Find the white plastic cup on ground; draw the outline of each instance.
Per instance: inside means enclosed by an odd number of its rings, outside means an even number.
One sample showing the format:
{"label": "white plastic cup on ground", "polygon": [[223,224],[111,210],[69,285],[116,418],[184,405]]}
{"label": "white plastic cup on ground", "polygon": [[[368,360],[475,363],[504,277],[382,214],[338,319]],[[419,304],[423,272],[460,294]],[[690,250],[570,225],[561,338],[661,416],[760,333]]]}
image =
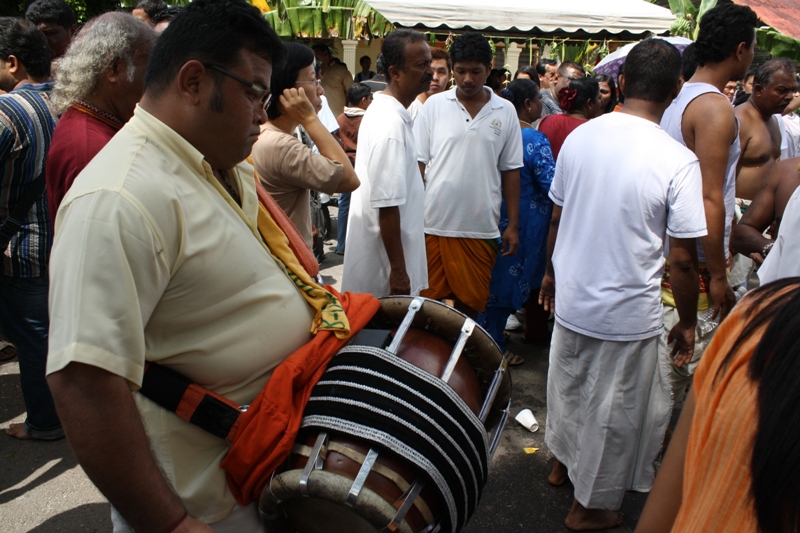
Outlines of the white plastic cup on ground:
{"label": "white plastic cup on ground", "polygon": [[530,409],[522,409],[515,418],[520,424],[531,432],[535,432],[539,429],[539,425]]}

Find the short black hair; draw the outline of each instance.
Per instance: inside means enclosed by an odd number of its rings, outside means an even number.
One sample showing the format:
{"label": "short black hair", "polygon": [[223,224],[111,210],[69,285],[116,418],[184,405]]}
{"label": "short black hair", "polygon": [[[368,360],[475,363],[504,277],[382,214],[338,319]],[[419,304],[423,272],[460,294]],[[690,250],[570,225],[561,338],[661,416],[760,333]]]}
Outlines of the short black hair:
{"label": "short black hair", "polygon": [[493,56],[492,49],[487,39],[481,34],[477,32],[468,31],[454,39],[449,51],[451,59],[453,65],[460,62],[468,62],[475,61],[490,66],[492,62]]}
{"label": "short black hair", "polygon": [[347,94],[348,105],[352,107],[356,106],[360,103],[363,98],[368,97],[372,94],[372,90],[366,85],[362,83],[352,83],[348,89]]}
{"label": "short black hair", "polygon": [[638,43],[627,56],[625,64],[625,93],[626,99],[636,99],[650,102],[661,103],[665,102],[677,87],[680,81],[681,69],[681,55],[677,48],[665,40],[656,38],[651,38]]}
{"label": "short black hair", "polygon": [[785,59],[774,59],[765,63],[759,67],[755,75],[754,84],[757,84],[764,88],[768,87],[772,82],[774,76],[777,72],[784,71],[791,74],[794,79],[797,73],[795,65],[792,61]]}
{"label": "short black hair", "polygon": [[380,69],[378,73],[388,74],[389,67],[394,67],[399,70],[404,70],[405,66],[405,50],[407,45],[416,42],[425,41],[425,36],[421,33],[414,30],[402,29],[393,31],[385,38],[381,48],[381,54],[383,57],[383,73]]}
{"label": "short black hair", "polygon": [[558,65],[557,61],[552,59],[546,58],[541,58],[536,66],[536,71],[538,75],[543,76],[547,73],[546,66],[556,66]]}
{"label": "short black hair", "polygon": [[50,76],[51,52],[45,35],[31,22],[21,18],[13,17],[0,17],[0,59],[6,61],[11,54],[17,58],[33,78],[42,79]]}
{"label": "short black hair", "polygon": [[170,22],[182,11],[183,7],[181,6],[171,6],[159,11],[154,15],[150,17],[153,24],[155,25],[162,22]]}
{"label": "short black hair", "polygon": [[[297,82],[299,71],[311,65],[315,64],[315,58],[313,50],[307,46],[299,43],[289,42],[284,45],[286,48],[286,58],[284,64],[278,68],[273,68],[270,89],[274,96],[271,101],[267,111],[268,118],[272,120],[280,116],[280,112],[278,108],[279,97],[285,89],[294,87]],[[304,86],[304,90],[310,90],[308,86]]]}
{"label": "short black hair", "polygon": [[754,77],[756,74],[756,69],[749,69],[741,81],[746,82],[750,77]]}
{"label": "short black hair", "polygon": [[755,40],[755,29],[758,25],[758,17],[750,7],[733,4],[721,4],[707,12],[699,22],[699,32],[696,41],[696,60],[698,65],[702,66],[715,63],[721,63],[733,54],[740,43],[745,42],[748,47],[752,46]]}
{"label": "short black hair", "polygon": [[194,60],[223,67],[230,67],[237,62],[240,51],[247,50],[273,63],[273,69],[281,64],[285,55],[285,46],[257,8],[242,0],[195,0],[184,8],[173,20],[157,40],[146,69],[144,90],[154,96],[160,95],[173,81],[186,61]]}
{"label": "short black hair", "polygon": [[163,0],[141,0],[135,5],[134,9],[140,9],[144,11],[151,21],[155,22],[155,17],[161,12],[169,8]]}
{"label": "short black hair", "polygon": [[359,59],[359,63],[363,62],[365,60],[369,60],[371,63],[371,59],[368,55],[364,55]]}
{"label": "short black hair", "polygon": [[530,78],[532,80],[539,86],[539,79],[538,68],[534,68],[532,65],[527,65],[519,68],[514,76],[515,81],[521,73],[527,74]]}
{"label": "short black hair", "polygon": [[616,87],[616,83],[613,77],[608,75],[600,75],[595,77],[599,83],[607,83],[609,87],[611,94],[611,99],[607,105],[603,110],[604,113],[609,113],[613,111],[616,106],[618,102],[617,92]]}
{"label": "short black hair", "polygon": [[526,99],[535,99],[540,90],[538,84],[531,79],[520,78],[512,81],[500,92],[500,96],[512,103],[518,112],[523,106]]}
{"label": "short black hair", "polygon": [[324,51],[328,53],[328,54],[332,56],[331,48],[328,44],[322,43],[316,43],[311,46],[311,50],[318,51]]}
{"label": "short black hair", "polygon": [[54,23],[67,29],[77,24],[73,9],[63,0],[34,0],[28,7],[25,13],[25,18],[37,26],[43,23]]}
{"label": "short black hair", "polygon": [[681,59],[681,73],[684,81],[687,82],[694,76],[698,65],[696,59],[695,43],[691,42],[683,51]]}
{"label": "short black hair", "polygon": [[585,76],[585,70],[583,66],[575,62],[570,61],[566,61],[561,63],[558,68],[558,72],[560,76],[566,76],[568,68],[575,69],[582,73],[583,76]]}
{"label": "short black hair", "polygon": [[[597,98],[599,94],[599,82],[594,78],[583,77],[571,80],[568,87],[562,88],[559,94],[559,104],[563,111],[567,112],[583,109],[586,103]],[[568,91],[575,91],[575,97],[568,99]]]}

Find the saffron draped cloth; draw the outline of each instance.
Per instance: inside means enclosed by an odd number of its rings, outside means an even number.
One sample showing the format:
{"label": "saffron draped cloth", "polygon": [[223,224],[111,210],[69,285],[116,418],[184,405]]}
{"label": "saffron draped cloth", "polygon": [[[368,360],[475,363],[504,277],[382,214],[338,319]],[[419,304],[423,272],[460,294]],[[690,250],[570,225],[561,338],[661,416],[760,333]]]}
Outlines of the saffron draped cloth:
{"label": "saffron draped cloth", "polygon": [[483,312],[488,298],[492,271],[499,251],[499,244],[492,240],[466,238],[444,237],[426,234],[426,249],[428,268],[428,289],[422,291],[421,296],[433,299],[455,298],[476,311]]}
{"label": "saffron draped cloth", "polygon": [[379,300],[368,294],[339,293],[331,286],[320,287],[312,278],[318,271],[318,263],[289,219],[256,179],[259,200],[258,229],[271,252],[284,266],[287,273],[315,313],[311,328],[314,337],[276,367],[267,383],[240,418],[238,430],[234,437],[229,451],[221,465],[227,474],[228,484],[237,501],[243,506],[258,500],[272,473],[289,456],[300,427],[303,411],[312,390],[333,357],[348,341],[350,337],[364,327],[380,307]]}

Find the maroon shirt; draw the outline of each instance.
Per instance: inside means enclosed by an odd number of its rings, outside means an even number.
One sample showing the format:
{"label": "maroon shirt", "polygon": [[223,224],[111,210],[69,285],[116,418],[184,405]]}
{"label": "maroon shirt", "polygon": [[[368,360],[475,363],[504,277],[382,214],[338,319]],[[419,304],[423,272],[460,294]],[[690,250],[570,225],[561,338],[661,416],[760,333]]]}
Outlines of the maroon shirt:
{"label": "maroon shirt", "polygon": [[73,108],[69,108],[59,119],[54,132],[46,163],[46,183],[48,206],[51,223],[55,225],[56,213],[61,202],[75,179],[94,157],[109,141],[113,137],[117,130],[113,127],[95,118]]}
{"label": "maroon shirt", "polygon": [[539,131],[545,134],[550,142],[553,154],[553,158],[557,161],[558,155],[563,144],[569,134],[579,126],[585,123],[586,119],[580,119],[569,116],[565,114],[554,114],[544,117],[539,124]]}
{"label": "maroon shirt", "polygon": [[341,139],[343,147],[352,165],[355,166],[355,160],[358,138],[358,132],[364,115],[352,116],[347,116],[344,112],[337,117],[337,121],[339,125],[339,138]]}

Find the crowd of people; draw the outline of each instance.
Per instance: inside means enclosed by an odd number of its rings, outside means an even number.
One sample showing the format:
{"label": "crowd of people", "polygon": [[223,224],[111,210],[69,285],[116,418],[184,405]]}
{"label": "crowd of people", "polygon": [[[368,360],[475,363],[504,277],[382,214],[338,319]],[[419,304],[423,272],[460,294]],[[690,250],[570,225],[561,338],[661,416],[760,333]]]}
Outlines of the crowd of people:
{"label": "crowd of people", "polygon": [[[577,63],[545,59],[514,74],[492,70],[493,50],[484,35],[465,31],[444,51],[415,30],[395,30],[385,38],[375,65],[364,55],[355,80],[326,44],[283,43],[258,10],[243,0],[196,0],[181,10],[145,0],[130,13],[104,13],[79,28],[64,0],[35,0],[23,18],[0,17],[0,239],[5,249],[0,280],[0,332],[18,351],[26,420],[6,430],[16,439],[67,440],[85,472],[112,504],[113,531],[262,531],[249,473],[242,474],[245,423],[277,438],[258,474],[267,477],[283,442],[297,434],[304,398],[330,359],[370,318],[382,296],[409,295],[444,301],[488,330],[511,367],[525,361],[505,348],[509,318],[524,310],[523,341],[550,345],[545,443],[555,458],[547,481],[556,486],[571,481],[575,497],[564,524],[575,531],[616,527],[625,491],[652,491],[636,531],[794,531],[798,528],[797,484],[800,449],[794,438],[800,292],[800,93],[795,63],[774,58],[752,71],[757,17],[748,7],[722,4],[703,16],[696,42],[682,53],[665,39],[649,38],[632,48],[618,76],[591,76]],[[339,195],[337,253],[344,255],[342,291],[321,284],[315,248],[314,194]],[[219,434],[223,406],[248,415]],[[674,435],[667,429],[675,405],[684,407]],[[668,448],[657,477],[656,457]]]}

